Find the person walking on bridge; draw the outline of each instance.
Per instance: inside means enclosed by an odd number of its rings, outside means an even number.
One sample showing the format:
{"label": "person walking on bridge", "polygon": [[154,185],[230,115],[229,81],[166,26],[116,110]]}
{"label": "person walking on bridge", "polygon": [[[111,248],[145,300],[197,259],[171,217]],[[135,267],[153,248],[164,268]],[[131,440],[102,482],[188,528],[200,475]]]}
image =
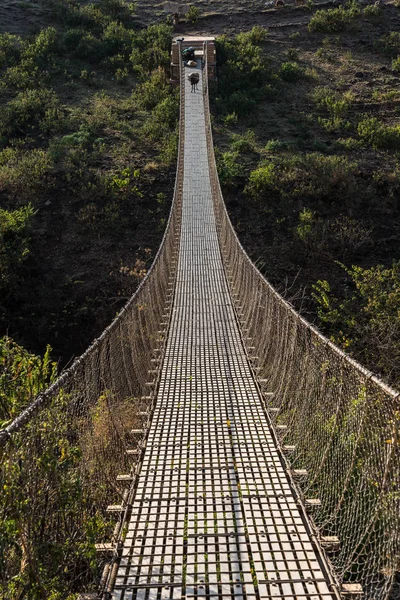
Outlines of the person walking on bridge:
{"label": "person walking on bridge", "polygon": [[195,72],[191,72],[188,77],[190,82],[191,82],[191,92],[195,92],[198,88],[199,78],[199,73]]}

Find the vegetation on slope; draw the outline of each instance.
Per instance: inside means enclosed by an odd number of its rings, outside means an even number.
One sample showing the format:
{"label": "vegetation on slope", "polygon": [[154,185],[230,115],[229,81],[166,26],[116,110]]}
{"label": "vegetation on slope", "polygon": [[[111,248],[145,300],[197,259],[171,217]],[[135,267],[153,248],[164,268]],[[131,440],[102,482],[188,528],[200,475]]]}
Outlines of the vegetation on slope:
{"label": "vegetation on slope", "polygon": [[[0,336],[0,429],[10,423],[56,376],[56,363],[50,361],[50,343],[55,357],[63,362],[82,352],[95,335],[103,330],[142,279],[157,250],[166,222],[173,190],[177,144],[178,92],[170,86],[168,70],[172,27],[161,23],[140,30],[135,24],[133,5],[122,0],[102,0],[97,4],[86,4],[73,0],[45,0],[51,19],[49,25],[28,38],[4,33],[0,37]],[[63,392],[22,430],[0,457],[0,597],[9,600],[28,599],[74,600],[78,591],[96,589],[101,570],[94,543],[111,538],[113,523],[103,515],[115,490],[115,453],[125,456],[123,449],[126,430],[135,426],[132,408],[128,401],[116,410],[106,392],[86,414],[80,409],[74,413],[74,402]]]}
{"label": "vegetation on slope", "polygon": [[400,285],[398,259],[400,175],[398,165],[400,138],[399,100],[396,61],[400,53],[399,34],[391,29],[396,8],[392,6],[362,8],[354,1],[338,8],[313,12],[307,29],[269,32],[259,27],[230,39],[223,36],[218,39],[219,84],[214,105],[218,166],[229,211],[244,246],[268,278],[335,341],[367,366],[400,386],[400,321],[398,302]]}
{"label": "vegetation on slope", "polygon": [[116,0],[102,0],[98,5],[78,3],[74,0],[46,0],[52,24],[28,39],[6,33],[0,36],[0,236],[2,241],[0,255],[0,331],[8,333],[36,352],[42,352],[49,342],[54,349],[55,356],[67,360],[83,351],[93,337],[101,332],[134,289],[154,256],[163,233],[173,189],[177,136],[178,94],[169,86],[167,72],[171,40],[171,27],[162,24],[136,29],[132,4]]}

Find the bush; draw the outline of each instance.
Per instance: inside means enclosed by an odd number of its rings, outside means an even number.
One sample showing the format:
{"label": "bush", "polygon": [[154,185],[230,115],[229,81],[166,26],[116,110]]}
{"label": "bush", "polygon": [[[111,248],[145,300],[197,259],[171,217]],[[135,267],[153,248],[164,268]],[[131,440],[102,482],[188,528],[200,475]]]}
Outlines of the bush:
{"label": "bush", "polygon": [[290,142],[273,139],[270,139],[265,146],[265,151],[269,153],[274,153],[291,150],[293,146]]}
{"label": "bush", "polygon": [[176,129],[179,111],[177,98],[172,96],[168,96],[161,101],[153,110],[151,114],[145,122],[142,128],[142,134],[144,134],[146,138],[161,145],[169,136],[172,131]]}
{"label": "bush", "polygon": [[3,298],[7,297],[14,291],[15,285],[18,279],[18,270],[20,266],[26,259],[29,253],[29,232],[32,219],[35,213],[31,205],[30,204],[13,211],[8,211],[0,207],[0,288]]}
{"label": "bush", "polygon": [[[0,429],[20,414],[23,409],[35,398],[38,393],[54,382],[58,365],[50,360],[51,347],[47,347],[43,358],[30,354],[9,337],[5,336],[0,339]],[[2,221],[0,212],[0,228]]]}
{"label": "bush", "polygon": [[15,203],[21,204],[29,200],[33,202],[40,201],[45,190],[48,194],[55,184],[52,179],[53,169],[53,162],[49,153],[40,149],[27,150],[8,148],[0,152],[0,191]]}
{"label": "bush", "polygon": [[16,97],[0,109],[0,136],[4,136],[9,139],[16,137],[22,137],[36,133],[47,133],[57,127],[57,123],[61,116],[61,111],[59,101],[57,96],[53,90],[43,89],[27,90],[19,93]]}
{"label": "bush", "polygon": [[239,152],[230,152],[218,153],[216,155],[218,173],[221,185],[229,186],[233,186],[237,184],[237,179],[244,176],[244,170],[243,166],[239,161]]}
{"label": "bush", "polygon": [[383,47],[384,51],[392,57],[398,55],[400,52],[400,32],[393,31],[388,34],[384,36],[380,39],[380,43]]}
{"label": "bush", "polygon": [[395,59],[393,59],[392,64],[392,70],[395,72],[400,72],[400,56],[399,56]]}
{"label": "bush", "polygon": [[[262,52],[260,45],[265,38],[266,33],[264,29],[259,27],[254,27],[250,32],[238,34],[235,38],[230,39],[225,36],[218,37],[216,42],[217,50],[217,58],[219,65],[219,69],[220,89],[223,90],[223,99],[227,99],[231,94],[235,93],[246,94],[249,98],[260,97],[260,91],[270,73],[268,67],[269,63],[266,56]],[[234,108],[225,112],[234,112]],[[245,110],[249,110],[246,106]]]}
{"label": "bush", "polygon": [[376,4],[366,6],[363,10],[363,15],[366,17],[374,18],[380,15],[381,11],[380,7]]}
{"label": "bush", "polygon": [[350,24],[360,15],[361,11],[356,0],[351,0],[344,6],[340,6],[336,8],[324,10],[317,10],[310,20],[308,27],[309,31],[313,32],[328,33],[339,32]]}
{"label": "bush", "polygon": [[363,142],[367,143],[377,150],[385,150],[392,149],[396,150],[400,149],[400,125],[394,126],[386,126],[374,117],[363,119],[358,125],[357,130],[358,134]]}
{"label": "bush", "polygon": [[276,205],[277,210],[293,214],[293,211],[300,211],[306,206],[312,210],[323,206],[325,211],[330,204],[350,202],[354,200],[356,185],[355,177],[357,170],[357,165],[340,156],[327,156],[317,153],[295,155],[294,157],[278,156],[272,161],[265,162],[251,172],[245,191],[258,205],[272,204]]}
{"label": "bush", "polygon": [[9,33],[0,34],[0,68],[7,67],[15,64],[19,60],[23,43],[20,37]]}
{"label": "bush", "polygon": [[32,43],[24,42],[20,44],[17,42],[14,43],[20,48],[14,52],[14,59],[7,62],[8,69],[4,72],[4,83],[9,86],[19,89],[33,89],[43,86],[50,73],[58,70],[56,55],[61,52],[62,45],[59,40],[60,36],[54,28],[48,28],[39,32]]}
{"label": "bush", "polygon": [[304,76],[304,72],[297,62],[287,61],[289,62],[284,62],[281,66],[278,74],[281,79],[287,82],[294,82],[300,79]]}
{"label": "bush", "polygon": [[231,150],[240,154],[245,153],[254,152],[256,147],[256,139],[254,131],[248,130],[243,134],[232,134],[232,140],[230,146]]}
{"label": "bush", "polygon": [[40,67],[46,66],[51,56],[52,56],[61,50],[59,41],[60,37],[56,29],[52,27],[41,30],[35,38],[34,43],[28,44],[22,53],[21,59],[30,61]]}
{"label": "bush", "polygon": [[194,24],[197,23],[198,20],[200,15],[200,9],[197,7],[193,5],[191,6],[190,6],[187,16],[188,21],[189,21]]}
{"label": "bush", "polygon": [[321,118],[318,119],[320,124],[329,131],[335,130],[349,126],[344,119],[345,118],[354,100],[354,96],[351,92],[347,92],[342,95],[328,88],[318,87],[314,90],[313,99],[318,108],[328,112],[329,116],[329,119]]}
{"label": "bush", "polygon": [[136,86],[132,94],[132,97],[136,105],[140,108],[147,110],[152,110],[170,94],[171,89],[165,72],[160,68],[152,73],[144,82]]}
{"label": "bush", "polygon": [[238,121],[238,116],[236,112],[234,112],[225,116],[223,119],[224,124],[228,127],[233,126],[231,125],[236,125]]}
{"label": "bush", "polygon": [[243,117],[251,115],[251,113],[255,111],[256,105],[256,100],[244,91],[236,91],[228,96],[224,96],[216,99],[216,104],[219,111],[224,114],[230,114],[235,113],[239,117]]}
{"label": "bush", "polygon": [[332,293],[330,284],[326,280],[318,281],[314,288],[313,296],[317,305],[318,316],[327,329],[333,341],[352,351],[359,359],[370,364],[375,371],[379,371],[398,386],[400,377],[400,322],[398,309],[400,301],[400,262],[394,262],[390,268],[380,265],[365,269],[358,266],[346,267],[341,265],[347,274],[352,291],[343,299],[336,298]]}
{"label": "bush", "polygon": [[117,22],[112,22],[107,25],[104,31],[102,38],[102,42],[104,49],[104,53],[108,56],[110,55],[121,54],[128,59],[132,48],[133,32],[127,29],[121,24]]}
{"label": "bush", "polygon": [[172,40],[172,27],[166,24],[150,25],[146,30],[134,36],[133,41],[133,49],[130,58],[134,70],[145,79],[153,71],[160,67],[168,70],[170,62],[170,52]]}

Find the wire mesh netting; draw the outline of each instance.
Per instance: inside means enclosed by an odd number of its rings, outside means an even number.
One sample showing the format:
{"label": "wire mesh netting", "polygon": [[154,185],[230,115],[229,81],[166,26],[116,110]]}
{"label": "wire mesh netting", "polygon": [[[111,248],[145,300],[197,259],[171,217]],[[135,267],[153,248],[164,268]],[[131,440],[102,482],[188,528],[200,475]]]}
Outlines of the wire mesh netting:
{"label": "wire mesh netting", "polygon": [[[228,216],[220,188],[214,155],[209,110],[207,106],[208,118],[207,132],[210,171],[220,242],[232,295],[235,300],[244,340],[254,361],[255,369],[283,448],[287,452],[292,471],[298,474],[302,497],[320,499],[321,503],[312,515],[322,539],[331,539],[330,559],[341,581],[361,583],[366,598],[399,598],[400,541],[400,396],[333,345],[299,315],[273,288],[253,265],[239,242]],[[332,538],[338,537],[340,542],[332,544]]]}

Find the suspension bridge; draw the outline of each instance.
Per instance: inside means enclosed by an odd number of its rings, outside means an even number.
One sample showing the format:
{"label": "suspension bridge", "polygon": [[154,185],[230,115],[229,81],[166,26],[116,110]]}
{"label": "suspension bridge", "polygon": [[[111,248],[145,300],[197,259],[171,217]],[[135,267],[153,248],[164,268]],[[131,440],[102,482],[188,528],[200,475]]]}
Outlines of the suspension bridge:
{"label": "suspension bridge", "polygon": [[[97,543],[104,565],[99,590],[81,597],[120,600],[144,600],[208,598],[238,600],[286,599],[333,600],[343,597],[394,599],[399,596],[396,580],[400,566],[400,459],[399,440],[400,410],[398,394],[340,351],[302,318],[275,291],[249,261],[232,228],[224,206],[215,165],[208,98],[208,81],[215,76],[215,50],[212,37],[174,42],[172,52],[172,76],[180,86],[181,107],[178,163],[173,205],[163,242],[148,276],[114,322],[65,373],[0,434],[3,478],[10,464],[18,467],[30,483],[23,489],[35,516],[44,506],[32,500],[33,480],[43,477],[41,457],[50,454],[60,458],[53,433],[61,426],[69,447],[78,447],[83,460],[77,466],[83,499],[94,511],[117,516],[110,540]],[[52,470],[47,483],[55,498],[45,517],[50,521],[48,537],[54,536],[58,494],[63,482]],[[180,56],[184,45],[196,46],[196,67],[185,67]],[[187,74],[195,70],[200,74],[198,89],[193,92]]]}

